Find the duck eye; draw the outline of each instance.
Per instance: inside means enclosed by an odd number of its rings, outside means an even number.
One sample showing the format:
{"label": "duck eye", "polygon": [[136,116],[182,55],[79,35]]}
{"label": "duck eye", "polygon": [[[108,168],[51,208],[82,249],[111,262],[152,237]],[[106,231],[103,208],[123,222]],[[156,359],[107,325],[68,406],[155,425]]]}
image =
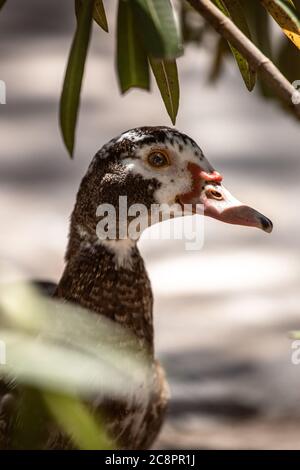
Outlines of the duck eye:
{"label": "duck eye", "polygon": [[152,167],[157,168],[162,168],[168,166],[169,166],[170,163],[168,157],[163,152],[159,151],[152,151],[148,156],[148,162]]}

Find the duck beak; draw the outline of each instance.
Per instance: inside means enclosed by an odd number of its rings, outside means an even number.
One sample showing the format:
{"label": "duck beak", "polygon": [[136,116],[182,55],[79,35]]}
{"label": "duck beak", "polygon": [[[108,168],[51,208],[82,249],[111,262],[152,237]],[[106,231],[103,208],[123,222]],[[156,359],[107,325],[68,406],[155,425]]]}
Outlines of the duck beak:
{"label": "duck beak", "polygon": [[191,174],[193,184],[192,185],[191,191],[177,196],[177,200],[181,206],[189,205],[192,210],[189,210],[190,213],[205,215],[227,223],[258,228],[268,233],[272,232],[273,226],[272,222],[264,215],[252,208],[242,203],[232,196],[231,194],[222,184],[223,177],[213,169],[208,173],[195,164],[188,162],[188,169]]}
{"label": "duck beak", "polygon": [[273,225],[270,219],[254,209],[242,203],[232,196],[230,192],[222,185],[211,185],[207,184],[203,190],[200,197],[200,200],[203,205],[204,215],[208,216],[227,223],[258,228],[268,233],[272,233]]}

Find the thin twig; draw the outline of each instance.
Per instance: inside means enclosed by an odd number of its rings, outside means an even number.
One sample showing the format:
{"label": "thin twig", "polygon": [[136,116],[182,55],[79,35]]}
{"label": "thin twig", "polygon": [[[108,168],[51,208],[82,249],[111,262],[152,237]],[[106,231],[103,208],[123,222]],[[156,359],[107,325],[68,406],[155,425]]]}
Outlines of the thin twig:
{"label": "thin twig", "polygon": [[187,0],[210,24],[214,29],[226,39],[248,60],[250,67],[257,71],[261,77],[274,91],[282,99],[295,111],[296,115],[300,118],[300,105],[292,103],[292,96],[295,92],[295,88],[291,84],[278,69],[269,58],[264,55],[242,32],[231,20],[227,17],[209,0]]}

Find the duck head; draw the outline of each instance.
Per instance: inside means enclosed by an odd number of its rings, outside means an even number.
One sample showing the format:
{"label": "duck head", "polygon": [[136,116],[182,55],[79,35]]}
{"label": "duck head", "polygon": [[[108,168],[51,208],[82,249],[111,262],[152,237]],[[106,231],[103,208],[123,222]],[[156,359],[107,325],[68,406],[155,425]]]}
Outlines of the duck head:
{"label": "duck head", "polygon": [[120,196],[125,196],[127,200],[127,208],[140,203],[144,205],[149,212],[153,204],[173,206],[178,205],[188,207],[188,211],[184,210],[184,215],[189,214],[201,213],[227,223],[259,228],[268,233],[272,232],[272,222],[266,217],[254,209],[242,203],[232,196],[228,190],[223,186],[223,178],[210,164],[197,144],[188,136],[174,129],[167,127],[140,127],[128,131],[107,143],[94,157],[80,187],[73,216],[77,231],[81,231],[83,235],[95,235],[97,222],[105,214],[98,211],[99,206],[111,205],[118,211]]}

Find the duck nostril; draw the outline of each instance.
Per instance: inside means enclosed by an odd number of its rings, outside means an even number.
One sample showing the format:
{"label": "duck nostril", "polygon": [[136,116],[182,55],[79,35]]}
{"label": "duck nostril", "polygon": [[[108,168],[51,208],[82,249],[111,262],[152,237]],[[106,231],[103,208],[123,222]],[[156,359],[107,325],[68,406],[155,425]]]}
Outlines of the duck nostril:
{"label": "duck nostril", "polygon": [[206,193],[207,197],[219,200],[222,200],[223,198],[222,194],[218,191],[214,189],[210,189],[206,190]]}

